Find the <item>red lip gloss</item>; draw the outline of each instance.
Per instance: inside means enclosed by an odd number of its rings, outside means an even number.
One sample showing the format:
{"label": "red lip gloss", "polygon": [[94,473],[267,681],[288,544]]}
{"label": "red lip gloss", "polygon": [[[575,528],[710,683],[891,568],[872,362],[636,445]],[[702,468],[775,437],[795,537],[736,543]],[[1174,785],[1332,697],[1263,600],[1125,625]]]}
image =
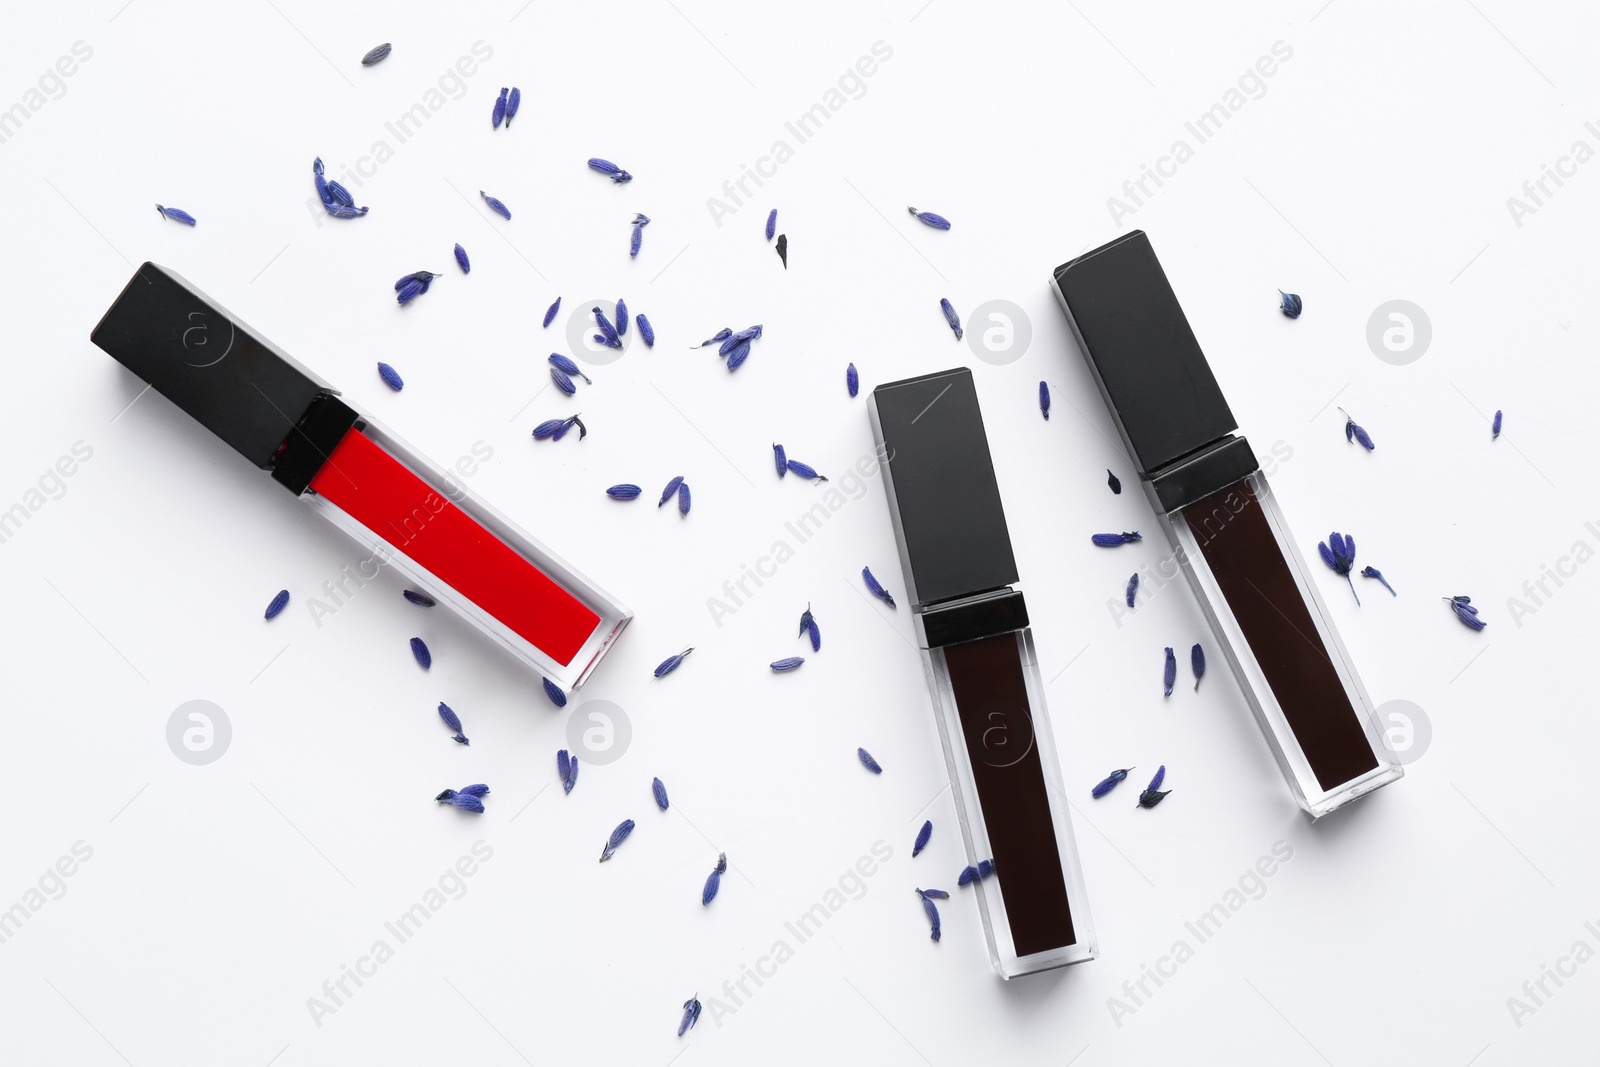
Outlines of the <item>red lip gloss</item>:
{"label": "red lip gloss", "polygon": [[482,631],[565,689],[580,686],[633,616],[626,608],[393,435],[343,402],[335,391],[169,270],[147,262],[142,265],[92,333],[92,341],[178,406],[436,600],[450,605]]}

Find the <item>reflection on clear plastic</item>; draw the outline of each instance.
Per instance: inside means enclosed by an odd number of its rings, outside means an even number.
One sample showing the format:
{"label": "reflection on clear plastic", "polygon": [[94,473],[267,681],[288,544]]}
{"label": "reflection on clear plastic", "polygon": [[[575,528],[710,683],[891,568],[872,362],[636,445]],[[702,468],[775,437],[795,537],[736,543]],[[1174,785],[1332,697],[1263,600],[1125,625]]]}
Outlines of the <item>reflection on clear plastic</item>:
{"label": "reflection on clear plastic", "polygon": [[380,425],[365,419],[361,432],[410,469],[419,478],[578,599],[600,618],[595,628],[569,663],[560,663],[335,504],[310,490],[300,497],[412,583],[414,587],[455,610],[485,634],[566,690],[579,687],[632,618],[629,610],[500,513],[464,488],[458,481]]}

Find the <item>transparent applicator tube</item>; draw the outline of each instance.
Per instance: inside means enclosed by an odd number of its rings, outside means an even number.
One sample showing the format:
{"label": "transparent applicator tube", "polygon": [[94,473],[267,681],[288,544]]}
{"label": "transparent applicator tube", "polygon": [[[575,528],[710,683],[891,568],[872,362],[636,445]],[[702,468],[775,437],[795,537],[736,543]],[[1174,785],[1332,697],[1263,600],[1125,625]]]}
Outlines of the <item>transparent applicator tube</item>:
{"label": "transparent applicator tube", "polygon": [[624,606],[404,442],[344,402],[334,390],[173,273],[148,262],[140,267],[92,333],[92,341],[325,518],[411,581],[422,592],[461,614],[469,623],[560,686],[574,689],[583,683],[632,617]]}
{"label": "transparent applicator tube", "polygon": [[1377,716],[1247,441],[1232,434],[1238,427],[1145,233],[1135,230],[1056,269],[1054,290],[1137,469],[1141,485],[1298,804],[1315,818],[1404,776],[1403,766],[1383,742]]}
{"label": "transparent applicator tube", "polygon": [[884,478],[909,602],[952,787],[954,803],[969,866],[992,860],[993,874],[973,884],[992,964],[1005,979],[1095,958],[1097,949],[1028,618],[970,370],[960,369],[882,385],[873,392],[868,410],[884,462]]}

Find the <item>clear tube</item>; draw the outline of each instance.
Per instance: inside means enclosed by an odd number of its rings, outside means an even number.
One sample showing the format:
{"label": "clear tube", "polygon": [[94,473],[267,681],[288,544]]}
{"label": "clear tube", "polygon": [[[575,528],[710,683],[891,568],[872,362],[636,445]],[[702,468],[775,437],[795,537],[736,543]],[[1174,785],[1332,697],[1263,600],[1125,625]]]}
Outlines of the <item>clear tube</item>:
{"label": "clear tube", "polygon": [[[1264,475],[1258,471],[1207,499],[1164,516],[1162,524],[1248,702],[1299,805],[1317,818],[1403,776],[1405,769],[1384,743],[1376,713],[1290,533]],[[1232,553],[1248,552],[1252,560],[1242,583],[1229,577],[1227,553],[1218,550],[1229,543]],[[1288,570],[1285,577],[1273,561],[1274,548]],[[1307,689],[1319,679],[1327,680],[1321,692]],[[1268,633],[1262,617],[1273,621],[1277,633]],[[1279,693],[1268,676],[1277,677]]]}
{"label": "clear tube", "polygon": [[975,891],[992,963],[1003,979],[1094,959],[1098,952],[1037,662],[1030,630],[1023,630],[922,652],[968,863],[994,859],[994,875],[951,891],[954,896]]}
{"label": "clear tube", "polygon": [[364,417],[359,430],[428,485],[595,613],[599,622],[567,664],[558,661],[326,497],[309,490],[299,498],[367,548],[375,558],[401,574],[420,591],[455,610],[486,635],[562,687],[570,690],[580,687],[633,616],[627,608],[491,506],[473,494],[441,468],[380,425]]}

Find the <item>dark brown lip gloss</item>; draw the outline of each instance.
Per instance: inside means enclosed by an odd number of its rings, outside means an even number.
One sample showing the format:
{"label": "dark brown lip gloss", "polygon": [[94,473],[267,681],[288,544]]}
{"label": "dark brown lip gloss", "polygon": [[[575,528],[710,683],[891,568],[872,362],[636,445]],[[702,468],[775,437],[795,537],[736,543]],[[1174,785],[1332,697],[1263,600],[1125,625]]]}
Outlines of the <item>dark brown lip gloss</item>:
{"label": "dark brown lip gloss", "polygon": [[882,385],[873,392],[868,409],[879,448],[904,580],[936,712],[968,863],[993,860],[993,875],[974,884],[993,964],[1007,978],[1095,958],[1097,953],[1028,619],[971,372],[958,369]]}
{"label": "dark brown lip gloss", "polygon": [[1162,526],[1299,804],[1315,818],[1403,776],[1401,763],[1384,744],[1375,713],[1247,441],[1235,435],[1236,422],[1145,233],[1136,230],[1057,268],[1053,287]]}
{"label": "dark brown lip gloss", "polygon": [[92,332],[92,341],[305,503],[367,547],[380,560],[406,576],[414,587],[460,613],[479,629],[564,689],[580,686],[632,617],[627,609],[399,439],[344,402],[334,390],[169,270],[150,263],[141,266]]}

